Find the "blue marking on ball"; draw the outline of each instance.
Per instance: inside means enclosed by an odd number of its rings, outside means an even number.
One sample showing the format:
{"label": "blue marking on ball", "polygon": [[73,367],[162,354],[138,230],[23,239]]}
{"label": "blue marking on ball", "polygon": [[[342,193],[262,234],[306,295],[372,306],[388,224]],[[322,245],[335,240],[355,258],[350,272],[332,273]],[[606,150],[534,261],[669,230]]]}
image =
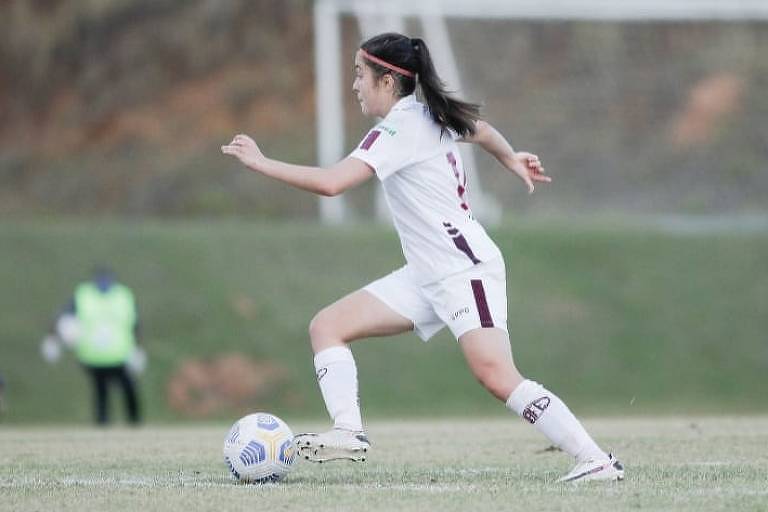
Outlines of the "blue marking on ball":
{"label": "blue marking on ball", "polygon": [[239,423],[236,423],[232,428],[227,438],[227,442],[231,444],[232,444],[236,443],[240,435],[239,427]]}
{"label": "blue marking on ball", "polygon": [[273,417],[269,415],[260,415],[257,419],[257,426],[262,429],[270,431],[276,430],[280,427],[280,423]]}
{"label": "blue marking on ball", "polygon": [[297,453],[297,451],[293,440],[287,440],[280,446],[278,458],[281,462],[285,464],[290,465],[294,463]]}
{"label": "blue marking on ball", "polygon": [[240,475],[238,471],[236,470],[229,457],[225,456],[225,462],[227,465],[232,475],[239,480],[240,479]]}
{"label": "blue marking on ball", "polygon": [[240,454],[240,459],[245,466],[247,466],[260,463],[264,461],[266,457],[266,451],[263,445],[255,441],[250,441],[242,450]]}

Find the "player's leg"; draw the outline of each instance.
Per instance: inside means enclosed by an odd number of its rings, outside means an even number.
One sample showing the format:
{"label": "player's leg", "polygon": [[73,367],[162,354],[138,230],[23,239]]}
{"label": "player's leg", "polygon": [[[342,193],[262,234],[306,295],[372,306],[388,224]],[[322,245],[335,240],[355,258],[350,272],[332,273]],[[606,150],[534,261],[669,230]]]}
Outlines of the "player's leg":
{"label": "player's leg", "polygon": [[326,307],[316,314],[310,323],[309,332],[313,350],[315,354],[332,347],[345,347],[348,343],[362,338],[371,337],[390,336],[413,330],[414,326],[413,321],[396,312],[385,303],[365,289],[361,289],[354,292]]}
{"label": "player's leg", "polygon": [[423,339],[427,339],[444,325],[420,290],[413,282],[413,277],[406,266],[379,279],[323,309],[311,321],[309,331],[315,358],[315,367],[319,383],[330,414],[336,427],[352,430],[362,430],[357,394],[357,372],[352,354],[348,347],[351,342],[363,338],[393,335],[413,330]]}
{"label": "player's leg", "polygon": [[316,462],[339,459],[364,460],[370,444],[363,428],[358,393],[357,369],[354,358],[347,344],[362,338],[394,335],[413,330],[413,322],[396,312],[367,290],[358,290],[321,310],[310,323],[309,332],[313,350],[315,354],[314,363],[319,386],[334,427],[331,431],[320,434],[304,434],[296,436],[297,445],[302,456]]}
{"label": "player's leg", "polygon": [[505,401],[513,391],[524,379],[515,366],[507,333],[499,328],[476,328],[459,337],[459,343],[467,363],[474,377],[493,395],[501,401]]}
{"label": "player's leg", "polygon": [[[330,460],[334,458],[348,458],[360,461],[369,444],[363,431],[358,398],[357,372],[354,360],[348,346],[351,342],[363,338],[393,335],[413,330],[423,339],[427,340],[444,325],[413,280],[407,267],[403,267],[330,305],[318,313],[310,324],[310,335],[315,356],[315,367],[320,387],[335,428],[330,432],[316,436],[296,437],[315,448],[309,452],[311,460]],[[328,445],[352,449],[335,453],[327,451]],[[307,456],[307,450],[303,450],[303,455]]]}
{"label": "player's leg", "polygon": [[555,445],[576,458],[577,465],[562,481],[591,480],[617,480],[623,478],[623,468],[620,463],[600,449],[578,420],[559,397],[536,382],[525,379],[515,367],[507,334],[504,330],[496,328],[477,328],[469,331],[459,337],[461,348],[471,370],[480,383],[511,410],[533,425]]}
{"label": "player's leg", "polygon": [[477,328],[460,336],[459,341],[466,360],[475,377],[498,399],[504,402],[508,408],[536,427],[556,445],[579,460],[585,460],[591,457],[604,457],[605,453],[598,447],[564,403],[553,393],[537,383],[524,378],[515,367],[512,356],[507,333],[500,329],[491,329]]}
{"label": "player's leg", "polygon": [[94,409],[94,420],[99,425],[104,425],[108,423],[108,410],[109,406],[108,401],[107,376],[102,368],[85,366],[85,369],[92,381]]}
{"label": "player's leg", "polygon": [[116,368],[117,378],[122,389],[127,416],[129,423],[136,425],[140,423],[141,420],[138,400],[137,396],[135,379],[129,373],[126,367],[124,365]]}
{"label": "player's leg", "polygon": [[354,431],[363,431],[358,396],[357,368],[351,351],[347,345],[353,341],[364,338],[393,335],[413,330],[413,322],[399,314],[366,290],[358,290],[328,306],[315,315],[310,324],[309,332],[313,350],[315,354],[314,361],[317,379],[330,416],[333,420],[336,428]]}
{"label": "player's leg", "polygon": [[[427,288],[427,293],[435,304],[435,308],[458,339],[468,364],[475,377],[497,398],[505,403],[507,407],[531,423],[556,445],[576,458],[580,464],[594,462],[588,468],[607,466],[598,474],[590,473],[592,478],[602,478],[610,475],[621,476],[613,465],[609,456],[602,451],[559,397],[539,384],[524,378],[515,366],[506,328],[507,310],[505,269],[502,259],[498,259],[476,265],[466,272],[452,276]],[[582,471],[568,475],[580,475]]]}

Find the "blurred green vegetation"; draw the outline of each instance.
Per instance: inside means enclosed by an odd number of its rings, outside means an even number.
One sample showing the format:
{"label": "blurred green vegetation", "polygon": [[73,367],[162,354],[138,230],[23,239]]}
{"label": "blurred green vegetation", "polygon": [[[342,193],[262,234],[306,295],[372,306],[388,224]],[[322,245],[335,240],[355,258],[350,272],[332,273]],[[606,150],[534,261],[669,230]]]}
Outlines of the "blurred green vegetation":
{"label": "blurred green vegetation", "polygon": [[[0,1],[0,215],[109,213],[127,216],[208,216],[253,215],[307,219],[316,214],[311,200],[270,180],[252,180],[218,152],[219,146],[241,131],[253,135],[267,155],[299,163],[315,163],[315,80],[311,0],[102,0]],[[484,103],[488,119],[509,137],[514,146],[539,153],[556,182],[548,194],[526,202],[524,189],[500,171],[486,154],[476,159],[486,190],[491,190],[505,209],[516,214],[537,213],[765,213],[768,194],[768,27],[765,22],[678,22],[628,23],[449,20],[448,26],[462,82],[460,95]],[[373,121],[363,118],[351,92],[351,66],[342,64],[346,126],[344,148],[351,150]],[[361,39],[356,18],[342,18],[342,63],[350,61]],[[370,212],[371,186],[349,194],[363,216]],[[409,34],[424,36],[421,24],[410,18],[405,24]]]}
{"label": "blurred green vegetation", "polygon": [[[71,356],[50,368],[39,358],[38,345],[56,312],[95,263],[108,262],[136,292],[143,321],[150,367],[140,383],[149,422],[163,422],[184,419],[168,409],[166,382],[187,358],[210,358],[233,351],[284,368],[286,377],[273,391],[246,404],[247,409],[266,409],[283,416],[321,418],[326,414],[316,386],[306,327],[317,309],[403,264],[396,235],[385,227],[363,224],[332,228],[313,224],[230,221],[183,222],[57,221],[0,222],[0,371],[5,377],[8,410],[2,422],[84,422],[90,419],[90,389]],[[765,377],[768,372],[768,266],[768,236],[765,231],[749,233],[674,233],[623,223],[513,223],[492,232],[505,254],[508,275],[509,325],[516,361],[523,372],[559,393],[578,413],[766,412]],[[372,417],[451,415],[456,413],[505,414],[502,408],[473,381],[451,336],[444,331],[426,345],[413,335],[355,344],[364,412]],[[223,409],[212,418],[230,418],[244,411]]]}

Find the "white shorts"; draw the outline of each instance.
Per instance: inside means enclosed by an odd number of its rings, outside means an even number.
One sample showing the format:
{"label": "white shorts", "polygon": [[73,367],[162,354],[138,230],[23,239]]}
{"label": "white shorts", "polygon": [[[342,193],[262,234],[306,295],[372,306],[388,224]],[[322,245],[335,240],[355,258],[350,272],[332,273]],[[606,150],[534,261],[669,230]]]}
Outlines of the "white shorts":
{"label": "white shorts", "polygon": [[421,286],[415,284],[407,265],[371,283],[363,288],[372,294],[396,312],[413,322],[415,332],[422,340],[427,341],[445,326],[449,327],[456,339],[471,329],[497,327],[507,332],[507,305],[505,267],[502,257],[490,261],[477,264],[470,268],[436,282]]}

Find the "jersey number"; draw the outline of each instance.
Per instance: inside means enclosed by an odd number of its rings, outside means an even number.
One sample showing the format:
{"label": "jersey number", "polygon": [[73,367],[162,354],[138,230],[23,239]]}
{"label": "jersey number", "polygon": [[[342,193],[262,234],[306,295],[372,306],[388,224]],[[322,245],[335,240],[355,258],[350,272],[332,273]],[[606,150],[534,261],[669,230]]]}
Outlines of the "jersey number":
{"label": "jersey number", "polygon": [[455,155],[451,152],[447,152],[446,157],[452,168],[455,177],[457,181],[457,194],[459,197],[461,209],[471,213],[470,207],[466,195],[467,175],[458,168],[458,164]]}

